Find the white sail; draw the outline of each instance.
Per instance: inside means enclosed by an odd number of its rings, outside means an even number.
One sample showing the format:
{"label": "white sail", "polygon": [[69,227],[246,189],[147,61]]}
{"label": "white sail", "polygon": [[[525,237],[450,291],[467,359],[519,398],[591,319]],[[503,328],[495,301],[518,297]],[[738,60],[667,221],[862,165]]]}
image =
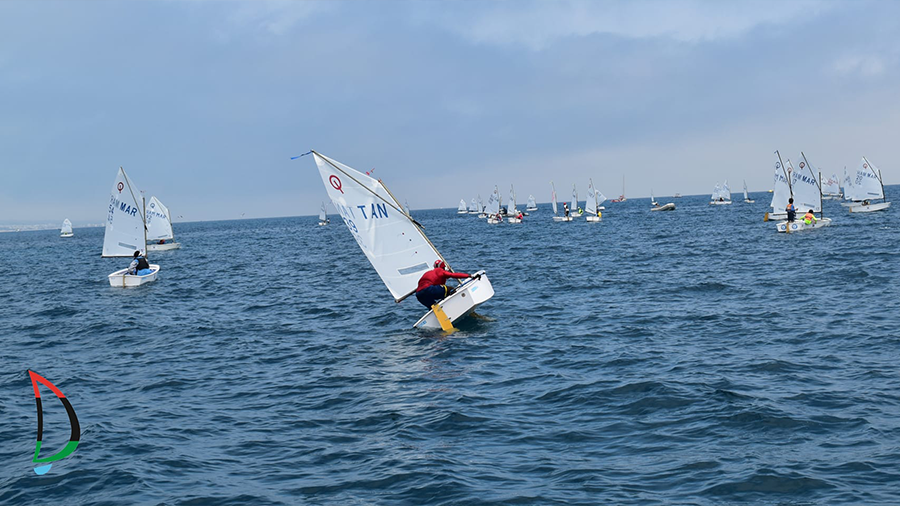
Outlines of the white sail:
{"label": "white sail", "polygon": [[478,204],[478,208],[479,212],[483,212],[485,208],[483,200],[480,196],[480,193],[477,198]]}
{"label": "white sail", "polygon": [[722,187],[721,193],[721,197],[726,201],[731,201],[732,199],[731,191],[729,186],[728,185],[727,180],[725,180]]}
{"label": "white sail", "polygon": [[516,195],[513,187],[511,184],[510,194],[510,198],[508,206],[507,214],[515,216],[518,212],[516,205]]}
{"label": "white sail", "polygon": [[844,169],[842,182],[843,186],[843,194],[845,200],[853,200],[853,195],[855,194],[855,190],[853,186],[852,178],[845,165]]}
{"label": "white sail", "polygon": [[773,188],[774,190],[771,205],[773,212],[780,213],[784,212],[790,198],[792,197],[791,192],[789,175],[790,165],[790,160],[783,164],[780,158],[780,155],[777,150],[776,152]]}
{"label": "white sail", "polygon": [[555,215],[558,215],[558,211],[557,196],[554,183],[551,181],[552,192],[551,195],[551,202],[553,211]]}
{"label": "white sail", "polygon": [[470,203],[469,212],[472,213],[478,213],[480,212],[480,208],[477,203],[476,198],[472,198],[471,202]]}
{"label": "white sail", "polygon": [[499,213],[500,207],[500,202],[499,191],[496,185],[494,190],[491,194],[489,198],[485,212],[490,216],[493,216]]}
{"label": "white sail", "polygon": [[884,197],[880,171],[863,156],[860,162],[853,180],[853,200],[860,200],[883,199]]}
{"label": "white sail", "polygon": [[173,239],[174,235],[169,210],[154,196],[152,196],[147,206],[146,216],[147,230],[147,241],[169,240]]}
{"label": "white sail", "polygon": [[466,204],[464,199],[461,199],[458,208],[458,212],[462,213],[467,212],[467,209]]}
{"label": "white sail", "polygon": [[406,201],[405,199],[403,209],[406,213],[408,215],[410,215],[410,207],[407,199]]}
{"label": "white sail", "polygon": [[570,211],[574,213],[577,213],[578,207],[578,196],[576,186],[577,185],[573,184],[572,196],[572,200],[571,204]]}
{"label": "white sail", "polygon": [[72,234],[73,232],[72,225],[69,219],[64,219],[64,221],[62,225],[60,230],[61,234]]}
{"label": "white sail", "polygon": [[719,198],[722,194],[722,190],[720,184],[717,182],[713,191],[711,195],[711,201],[718,201]]}
{"label": "white sail", "polygon": [[135,251],[144,251],[146,242],[144,215],[142,211],[142,202],[139,190],[130,180],[122,168],[120,167],[113,185],[107,210],[107,216],[102,257],[132,257]]}
{"label": "white sail", "polygon": [[597,204],[595,191],[593,185],[592,179],[589,178],[589,183],[587,191],[586,201],[585,208],[585,213],[589,215],[589,216],[596,215],[597,211]]}
{"label": "white sail", "polygon": [[745,200],[749,200],[748,190],[747,187],[746,182],[747,181],[743,180],[743,190],[744,198]]}
{"label": "white sail", "polygon": [[395,300],[400,301],[415,292],[419,279],[424,272],[431,269],[435,260],[443,259],[415,222],[403,212],[399,204],[381,182],[344,164],[313,152],[324,185],[333,204],[362,250],[391,293]]}
{"label": "white sail", "polygon": [[840,186],[840,181],[837,175],[833,173],[830,178],[823,179],[822,184],[822,190],[823,194],[832,195],[838,195],[841,193]]}
{"label": "white sail", "polygon": [[818,170],[810,164],[802,153],[798,165],[797,170],[792,171],[791,180],[791,189],[793,194],[794,202],[797,212],[801,215],[811,209],[815,212],[821,212],[821,196],[818,178]]}
{"label": "white sail", "polygon": [[319,217],[319,221],[322,222],[326,222],[327,220],[327,210],[325,202],[323,202],[320,209]]}
{"label": "white sail", "polygon": [[533,210],[537,208],[535,198],[533,195],[529,195],[528,199],[527,200],[526,209],[531,210]]}

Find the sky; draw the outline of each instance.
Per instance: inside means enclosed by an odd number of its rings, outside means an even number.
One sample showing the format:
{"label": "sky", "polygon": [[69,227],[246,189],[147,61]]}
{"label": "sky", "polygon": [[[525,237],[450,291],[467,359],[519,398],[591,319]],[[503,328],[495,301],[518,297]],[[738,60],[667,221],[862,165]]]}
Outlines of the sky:
{"label": "sky", "polygon": [[872,1],[368,1],[4,1],[0,2],[0,224],[53,222],[102,223],[117,169],[121,165],[140,189],[166,203],[177,222],[316,214],[326,194],[312,157],[290,158],[313,149],[359,170],[371,170],[414,209],[449,207],[499,186],[504,199],[513,183],[522,204],[530,193],[540,202],[549,202],[551,179],[562,196],[576,183],[583,199],[589,177],[610,199],[620,194],[624,176],[628,197],[704,194],[725,178],[737,192],[745,179],[752,192],[771,188],[774,150],[795,161],[802,152],[827,174],[856,166],[863,154],[882,170],[886,184],[900,183],[900,80],[900,2]]}

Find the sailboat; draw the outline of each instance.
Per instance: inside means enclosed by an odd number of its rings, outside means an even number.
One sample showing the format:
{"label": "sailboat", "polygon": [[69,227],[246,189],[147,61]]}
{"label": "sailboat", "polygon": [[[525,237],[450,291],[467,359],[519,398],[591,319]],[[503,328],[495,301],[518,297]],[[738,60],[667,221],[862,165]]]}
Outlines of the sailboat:
{"label": "sailboat", "polygon": [[69,219],[65,219],[61,227],[60,238],[66,238],[73,237],[74,235],[71,223]]}
{"label": "sailboat", "polygon": [[[859,167],[857,168],[855,180],[853,180],[850,189],[851,194],[847,196],[847,190],[845,187],[845,197],[854,202],[848,208],[851,213],[873,212],[886,209],[890,207],[891,203],[887,201],[884,192],[883,182],[880,170],[868,161],[866,157],[862,157]],[[882,203],[871,203],[870,200],[883,199]]]}
{"label": "sailboat", "polygon": [[318,226],[324,226],[329,225],[330,221],[327,216],[327,210],[326,203],[322,202],[319,215],[318,222]]}
{"label": "sailboat", "polygon": [[772,192],[773,194],[771,204],[772,211],[767,212],[764,217],[764,221],[768,221],[771,219],[783,219],[787,218],[786,207],[792,195],[790,184],[790,174],[794,171],[789,159],[786,163],[783,163],[778,150],[775,151],[774,172],[774,183]]}
{"label": "sailboat", "polygon": [[487,213],[486,215],[485,209],[486,209],[483,201],[479,194],[477,197],[479,213],[477,216],[479,219],[483,219],[487,218]]}
{"label": "sailboat", "polygon": [[[776,224],[777,232],[794,232],[804,230],[816,229],[831,225],[832,220],[822,214],[821,174],[809,162],[802,151],[797,170],[791,172],[791,181],[790,188],[795,207],[797,211],[795,222],[782,221]],[[820,214],[820,218],[810,223],[806,223],[801,217],[810,210]]]}
{"label": "sailboat", "polygon": [[574,218],[581,217],[583,214],[583,210],[579,207],[578,202],[578,196],[576,186],[573,182],[572,198],[570,210],[570,215]]}
{"label": "sailboat", "polygon": [[[401,211],[399,203],[382,182],[337,161],[311,150],[328,195],[363,252],[386,286],[397,303],[415,293],[422,274],[431,269],[436,260],[445,260],[426,236],[421,225]],[[438,303],[413,325],[418,328],[451,330],[453,323],[470,314],[481,304],[490,299],[495,294],[485,271],[477,271],[479,277],[466,279],[456,289],[454,293]]]}
{"label": "sailboat", "polygon": [[711,197],[710,205],[725,205],[732,204],[731,193],[726,180],[721,187],[717,182]]}
{"label": "sailboat", "polygon": [[668,211],[675,210],[676,207],[674,203],[669,203],[661,205],[657,202],[653,194],[652,189],[650,194],[651,202],[651,211]]}
{"label": "sailboat", "polygon": [[833,173],[831,177],[822,180],[822,187],[823,199],[830,200],[837,200],[843,197],[840,187],[840,180],[837,175]]}
{"label": "sailboat", "polygon": [[410,206],[409,205],[408,200],[405,200],[404,203],[403,209],[406,213],[407,215],[411,216]]}
{"label": "sailboat", "polygon": [[161,251],[181,248],[181,244],[174,241],[174,233],[169,210],[155,196],[151,196],[149,207],[146,212],[147,238],[148,242],[147,251]]}
{"label": "sailboat", "polygon": [[745,179],[744,181],[743,179],[743,184],[744,202],[747,203],[755,203],[755,200],[750,199],[748,194],[748,190]]}
{"label": "sailboat", "polygon": [[476,215],[481,213],[481,209],[479,205],[477,203],[476,198],[472,198],[469,208],[468,213],[471,214],[476,214]]}
{"label": "sailboat", "polygon": [[490,196],[488,202],[486,209],[487,219],[487,224],[498,224],[502,222],[502,217],[500,214],[500,197],[498,188],[495,184],[495,188]]}
{"label": "sailboat", "polygon": [[526,211],[531,212],[538,210],[536,203],[535,198],[533,195],[529,195],[526,206]]}
{"label": "sailboat", "polygon": [[507,215],[507,222],[512,224],[521,223],[522,219],[518,217],[519,212],[517,208],[516,200],[516,196],[513,185],[511,185],[510,194],[510,203],[508,204]]}
{"label": "sailboat", "polygon": [[[134,252],[146,248],[147,230],[143,198],[138,202],[139,191],[130,180],[124,170],[120,166],[112,189],[107,211],[102,257],[122,257],[133,258]],[[143,275],[127,274],[127,268],[111,273],[108,277],[110,285],[114,287],[134,287],[157,280],[160,265],[150,264],[150,273]]]}
{"label": "sailboat", "polygon": [[458,214],[466,214],[468,213],[466,203],[464,199],[461,199],[458,208]]}
{"label": "sailboat", "polygon": [[589,222],[597,222],[601,221],[602,215],[600,210],[604,208],[600,205],[607,199],[599,190],[595,189],[591,178],[589,178],[589,183],[585,207],[586,221]]}
{"label": "sailboat", "polygon": [[552,218],[554,222],[569,222],[573,221],[572,216],[559,216],[558,209],[557,199],[557,195],[553,181],[550,182],[552,190],[551,199],[551,204],[554,214]]}
{"label": "sailboat", "polygon": [[627,200],[625,196],[625,177],[623,174],[622,193],[618,199],[614,199],[610,201],[613,203],[617,203],[624,202]]}

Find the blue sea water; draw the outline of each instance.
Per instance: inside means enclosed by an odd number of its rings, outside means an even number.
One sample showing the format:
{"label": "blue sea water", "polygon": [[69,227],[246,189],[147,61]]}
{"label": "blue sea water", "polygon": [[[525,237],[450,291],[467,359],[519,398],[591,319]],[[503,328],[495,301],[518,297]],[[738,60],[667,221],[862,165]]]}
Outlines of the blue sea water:
{"label": "blue sea water", "polygon": [[[0,504],[181,505],[381,504],[392,505],[562,504],[764,504],[815,505],[900,503],[900,275],[898,210],[852,216],[835,202],[825,202],[833,227],[787,236],[761,220],[770,196],[760,192],[756,203],[710,206],[706,195],[677,199],[674,213],[650,213],[647,198],[607,205],[602,223],[552,223],[546,203],[521,224],[494,226],[454,210],[412,211],[456,271],[487,270],[497,294],[479,310],[490,321],[469,320],[453,335],[411,329],[424,310],[412,299],[396,305],[339,219],[319,228],[314,217],[175,224],[183,249],[152,256],[163,267],[158,281],[137,289],[110,289],[105,276],[129,260],[100,258],[103,229],[76,229],[74,239],[59,239],[56,231],[0,234]],[[83,431],[79,448],[41,477],[32,472],[37,417],[28,368],[60,387],[76,410]],[[42,457],[61,449],[70,434],[64,409],[48,389],[42,389],[44,424]],[[889,199],[898,201],[898,187],[889,187]]]}

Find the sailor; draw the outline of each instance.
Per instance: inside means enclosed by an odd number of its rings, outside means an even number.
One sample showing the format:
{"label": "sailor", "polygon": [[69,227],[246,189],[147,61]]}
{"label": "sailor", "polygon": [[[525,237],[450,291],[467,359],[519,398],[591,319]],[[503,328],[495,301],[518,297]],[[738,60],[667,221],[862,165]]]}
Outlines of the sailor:
{"label": "sailor", "polygon": [[[416,295],[417,300],[429,309],[437,302],[445,298],[452,293],[451,289],[444,284],[450,278],[463,279],[473,277],[468,274],[462,273],[456,273],[446,270],[446,265],[443,260],[437,259],[434,263],[434,269],[426,272],[419,280]],[[474,277],[480,279],[480,274],[476,274]]]}
{"label": "sailor", "polygon": [[133,275],[142,275],[149,274],[150,270],[150,267],[147,261],[144,257],[139,251],[135,251],[133,256],[133,260],[127,269],[127,273]]}
{"label": "sailor", "polygon": [[520,220],[522,220],[524,215],[522,211],[519,211],[518,215],[516,217]]}
{"label": "sailor", "polygon": [[787,222],[794,222],[796,215],[796,209],[793,203],[794,202],[793,198],[789,198],[789,202],[786,207],[787,217]]}
{"label": "sailor", "polygon": [[815,223],[817,220],[814,214],[812,209],[811,209],[805,214],[804,218],[804,222],[807,226],[808,225]]}
{"label": "sailor", "polygon": [[597,216],[598,218],[602,218],[602,213],[598,208],[597,212]]}
{"label": "sailor", "polygon": [[565,216],[568,217],[569,215],[569,209],[567,203],[563,203],[564,211]]}

